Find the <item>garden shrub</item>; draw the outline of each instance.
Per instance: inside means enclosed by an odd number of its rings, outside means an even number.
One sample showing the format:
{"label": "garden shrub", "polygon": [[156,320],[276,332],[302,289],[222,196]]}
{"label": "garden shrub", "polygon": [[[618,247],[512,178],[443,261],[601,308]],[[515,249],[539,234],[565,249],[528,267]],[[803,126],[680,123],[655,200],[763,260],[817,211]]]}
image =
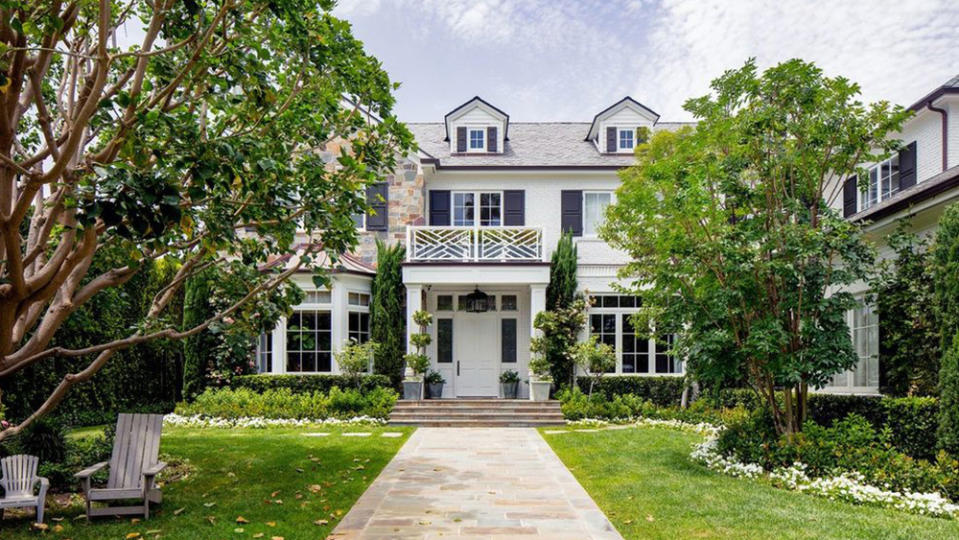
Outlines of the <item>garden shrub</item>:
{"label": "garden shrub", "polygon": [[959,332],[953,339],[952,346],[948,349],[942,359],[940,371],[940,409],[938,417],[937,438],[937,446],[955,455],[959,455]]}
{"label": "garden shrub", "polygon": [[[39,456],[38,475],[49,479],[51,491],[62,491],[74,488],[76,483],[72,474],[95,463],[109,459],[112,451],[112,444],[115,427],[111,425],[107,427],[102,435],[92,437],[70,438],[66,436],[66,430],[62,422],[58,419],[43,417],[30,425],[20,434],[0,444],[0,457],[16,454],[26,454]],[[105,477],[108,471],[101,471],[96,478]]]}
{"label": "garden shrub", "polygon": [[934,459],[936,452],[936,433],[939,404],[937,399],[929,397],[907,397],[903,398],[885,398],[880,401],[884,411],[884,423],[880,426],[873,424],[878,430],[885,426],[890,430],[890,443],[895,447],[906,454],[915,458]]}
{"label": "garden shrub", "polygon": [[[245,375],[232,378],[231,387],[236,388],[245,388],[260,392],[273,389],[287,388],[294,393],[309,393],[318,392],[327,393],[334,387],[347,388],[356,387],[355,381],[346,375],[276,375],[260,374],[262,375]],[[378,374],[368,374],[360,377],[360,389],[362,393],[378,388],[393,388],[389,376]]]}
{"label": "garden shrub", "polygon": [[176,413],[182,415],[202,415],[230,419],[246,417],[260,417],[270,419],[322,419],[333,418],[346,419],[361,416],[366,416],[385,419],[389,416],[397,398],[396,392],[389,388],[379,387],[363,392],[350,388],[345,390],[333,386],[328,392],[294,392],[288,388],[269,389],[260,392],[246,388],[235,388],[208,389],[191,403],[182,403],[177,406]]}
{"label": "garden shrub", "polygon": [[788,467],[799,461],[807,466],[807,473],[812,477],[827,477],[846,472],[858,472],[872,485],[884,486],[894,491],[939,492],[955,501],[959,495],[959,472],[954,460],[942,453],[935,461],[914,458],[898,450],[891,442],[891,431],[887,429],[877,430],[871,421],[857,414],[851,414],[827,427],[810,421],[805,424],[802,432],[794,435],[791,440],[788,436],[777,437],[769,413],[761,408],[742,421],[729,423],[719,436],[717,447],[726,456],[734,455],[743,462],[757,464],[770,471],[778,467]]}
{"label": "garden shrub", "polygon": [[[633,395],[652,402],[656,405],[662,407],[679,406],[685,384],[684,377],[638,377],[624,376],[622,377],[606,377],[594,383],[593,392],[603,394],[608,399],[612,399],[618,395]],[[588,391],[590,384],[590,377],[578,377],[577,382],[580,389]]]}
{"label": "garden shrub", "polygon": [[686,409],[676,407],[661,407],[649,400],[634,394],[618,394],[609,399],[605,394],[596,392],[589,396],[577,387],[573,389],[563,389],[557,393],[565,419],[573,421],[586,419],[609,420],[628,420],[642,417],[667,420],[679,420],[691,423],[705,422],[720,425],[725,424],[734,419],[738,419],[746,415],[746,410],[740,407],[725,409],[710,408],[705,402],[698,401]]}

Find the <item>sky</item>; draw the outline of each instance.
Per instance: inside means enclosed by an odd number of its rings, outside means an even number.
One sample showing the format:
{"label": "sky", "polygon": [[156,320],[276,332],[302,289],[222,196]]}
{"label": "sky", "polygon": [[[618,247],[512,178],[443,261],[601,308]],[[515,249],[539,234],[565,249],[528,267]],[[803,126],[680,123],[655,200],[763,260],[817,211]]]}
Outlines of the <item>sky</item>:
{"label": "sky", "polygon": [[628,94],[661,115],[661,121],[681,121],[693,119],[682,107],[684,100],[709,93],[709,81],[755,56],[761,68],[795,57],[814,62],[830,76],[844,76],[860,84],[864,101],[888,100],[906,107],[959,73],[959,0],[693,0],[340,0],[334,14],[352,22],[355,34],[401,86],[397,93],[397,116],[404,121],[441,121],[444,114],[477,94],[509,114],[514,121],[590,121],[595,114]]}

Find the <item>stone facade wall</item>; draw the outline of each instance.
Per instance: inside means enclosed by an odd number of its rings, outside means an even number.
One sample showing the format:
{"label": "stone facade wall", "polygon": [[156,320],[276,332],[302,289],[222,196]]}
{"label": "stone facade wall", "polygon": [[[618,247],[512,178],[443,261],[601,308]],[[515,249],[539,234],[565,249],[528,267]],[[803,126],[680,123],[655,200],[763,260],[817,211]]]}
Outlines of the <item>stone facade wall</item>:
{"label": "stone facade wall", "polygon": [[391,244],[404,244],[406,240],[406,225],[426,225],[425,212],[425,184],[422,170],[416,162],[404,158],[399,164],[396,171],[385,178],[389,185],[388,198],[388,231],[361,231],[360,241],[355,253],[368,263],[376,263],[376,238]]}

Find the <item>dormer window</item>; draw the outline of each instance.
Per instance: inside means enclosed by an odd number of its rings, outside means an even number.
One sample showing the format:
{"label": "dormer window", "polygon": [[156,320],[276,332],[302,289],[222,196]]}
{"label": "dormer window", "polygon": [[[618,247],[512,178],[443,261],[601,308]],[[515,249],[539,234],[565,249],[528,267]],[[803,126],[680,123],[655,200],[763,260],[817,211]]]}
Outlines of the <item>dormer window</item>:
{"label": "dormer window", "polygon": [[486,146],[485,144],[486,138],[486,130],[481,128],[480,129],[470,128],[469,131],[469,151],[473,152],[480,151],[484,151]]}
{"label": "dormer window", "polygon": [[633,151],[634,145],[635,129],[620,129],[618,139],[618,149],[621,151]]}

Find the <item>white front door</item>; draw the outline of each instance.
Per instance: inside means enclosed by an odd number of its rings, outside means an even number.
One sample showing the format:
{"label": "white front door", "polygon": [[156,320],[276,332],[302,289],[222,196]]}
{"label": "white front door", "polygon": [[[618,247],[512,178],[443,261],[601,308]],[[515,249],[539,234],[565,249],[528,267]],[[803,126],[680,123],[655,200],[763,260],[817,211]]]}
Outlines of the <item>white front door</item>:
{"label": "white front door", "polygon": [[456,367],[455,393],[459,397],[475,396],[496,397],[498,393],[499,357],[500,353],[499,316],[496,312],[479,314],[469,313],[457,313],[454,324],[454,360]]}

